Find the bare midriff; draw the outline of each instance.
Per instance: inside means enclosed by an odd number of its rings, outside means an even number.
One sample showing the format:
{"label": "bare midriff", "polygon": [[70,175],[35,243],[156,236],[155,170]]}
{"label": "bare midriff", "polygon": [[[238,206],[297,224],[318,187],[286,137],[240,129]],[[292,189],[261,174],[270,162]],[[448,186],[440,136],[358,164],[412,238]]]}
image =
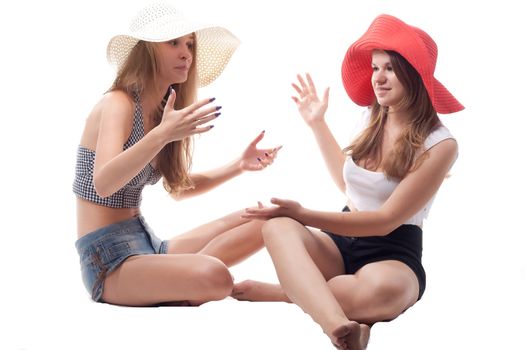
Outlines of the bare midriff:
{"label": "bare midriff", "polygon": [[103,206],[78,198],[77,199],[77,236],[80,238],[89,233],[106,226],[135,217],[140,214],[140,208],[114,208]]}

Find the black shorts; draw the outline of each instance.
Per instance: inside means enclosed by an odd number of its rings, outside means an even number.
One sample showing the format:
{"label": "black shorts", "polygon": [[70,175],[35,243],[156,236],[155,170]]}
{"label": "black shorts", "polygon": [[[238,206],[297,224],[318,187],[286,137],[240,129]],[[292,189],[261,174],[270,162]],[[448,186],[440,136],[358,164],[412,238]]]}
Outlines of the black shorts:
{"label": "black shorts", "polygon": [[[354,274],[362,267],[370,263],[387,260],[395,260],[403,262],[414,271],[419,283],[419,291],[418,300],[421,299],[426,287],[426,276],[425,271],[422,265],[422,229],[416,225],[402,225],[385,236],[353,237],[343,236],[324,231],[330,236],[337,246],[342,256],[344,262],[346,274]],[[350,211],[348,207],[344,207],[343,211]]]}

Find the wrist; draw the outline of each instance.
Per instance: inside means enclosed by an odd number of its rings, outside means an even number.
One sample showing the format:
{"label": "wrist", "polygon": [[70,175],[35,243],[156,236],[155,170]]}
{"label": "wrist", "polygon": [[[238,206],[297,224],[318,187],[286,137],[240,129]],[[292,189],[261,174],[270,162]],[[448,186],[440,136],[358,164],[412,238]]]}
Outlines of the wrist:
{"label": "wrist", "polygon": [[150,131],[147,135],[148,135],[158,142],[160,147],[162,148],[171,141],[169,139],[167,135],[167,134],[162,127],[162,124],[159,124]]}
{"label": "wrist", "polygon": [[231,165],[232,171],[233,176],[237,176],[241,174],[245,171],[242,166],[242,159],[240,156],[239,158],[233,161]]}
{"label": "wrist", "polygon": [[325,127],[326,127],[326,123],[323,116],[323,118],[314,120],[309,123],[309,126],[312,130],[314,132]]}

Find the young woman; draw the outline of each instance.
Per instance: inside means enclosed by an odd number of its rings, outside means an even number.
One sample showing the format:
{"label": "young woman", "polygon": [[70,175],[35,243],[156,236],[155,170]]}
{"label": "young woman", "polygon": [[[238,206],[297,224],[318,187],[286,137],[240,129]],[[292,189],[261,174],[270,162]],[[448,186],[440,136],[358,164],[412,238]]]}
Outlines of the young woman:
{"label": "young woman", "polygon": [[162,178],[165,189],[175,198],[183,198],[203,193],[244,172],[261,170],[272,163],[278,149],[257,149],[257,143],[264,137],[263,132],[246,148],[239,158],[220,168],[201,174],[190,174],[192,135],[208,132],[214,126],[209,124],[219,116],[220,107],[212,105],[213,97],[195,102],[197,87],[209,84],[220,74],[238,45],[238,39],[224,28],[198,25],[188,21],[175,9],[166,5],[152,5],[142,10],[131,23],[129,34],[116,36],[110,40],[107,51],[109,61],[117,66],[118,72],[112,86],[89,114],[79,146],[73,190],[77,197],[78,233],[77,249],[80,256],[83,281],[93,300],[107,303],[132,306],[144,306],[171,303],[199,304],[206,301],[221,299],[231,294],[233,283],[227,267],[242,260],[262,247],[261,223],[241,218],[241,212],[231,214],[167,241],[157,238],[140,214],[141,192],[146,184],[153,184]]}
{"label": "young woman", "polygon": [[435,195],[457,157],[458,149],[455,140],[436,114],[461,111],[463,107],[433,76],[437,52],[436,44],[425,32],[389,15],[381,15],[375,19],[365,34],[348,49],[342,65],[343,84],[350,98],[359,105],[366,106],[364,129],[342,152],[324,120],[329,95],[327,89],[319,100],[312,77],[298,77],[298,83],[293,85],[298,95],[293,97],[301,115],[314,134],[331,175],[337,186],[347,195],[348,203],[342,212],[322,212],[305,208],[295,201],[272,198],[273,207],[247,209],[244,218],[267,220],[262,229],[264,241],[274,263],[280,285],[273,285],[249,280],[236,285],[233,295],[238,299],[294,302],[315,320],[339,349],[364,349],[368,343],[370,326],[376,322],[394,319],[420,299],[425,289],[425,272],[421,262],[423,219],[427,216]]}

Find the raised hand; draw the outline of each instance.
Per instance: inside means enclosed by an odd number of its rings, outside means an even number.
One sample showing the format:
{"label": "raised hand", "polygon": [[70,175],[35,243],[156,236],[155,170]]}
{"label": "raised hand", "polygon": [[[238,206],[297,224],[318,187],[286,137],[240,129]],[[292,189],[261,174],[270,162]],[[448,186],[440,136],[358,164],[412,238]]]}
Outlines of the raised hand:
{"label": "raised hand", "polygon": [[174,110],[174,104],[176,96],[176,92],[172,90],[168,98],[159,127],[162,128],[167,138],[167,142],[177,141],[196,134],[200,134],[209,131],[214,125],[200,126],[216,118],[221,114],[218,111],[221,107],[212,106],[204,107],[214,101],[214,98],[210,99],[203,99],[184,108],[179,110]]}
{"label": "raised hand", "polygon": [[265,134],[263,130],[248,146],[245,150],[241,156],[240,165],[241,170],[252,171],[256,171],[261,170],[272,164],[282,146],[274,148],[268,149],[258,149],[257,144],[261,141]]}
{"label": "raised hand", "polygon": [[292,87],[295,89],[299,96],[292,96],[292,98],[296,104],[301,115],[304,120],[309,126],[313,126],[316,122],[320,122],[324,121],[324,115],[328,107],[329,93],[329,88],[325,89],[322,100],[320,100],[317,94],[314,82],[308,72],[306,75],[306,83],[301,75],[297,75],[298,84],[292,82]]}

